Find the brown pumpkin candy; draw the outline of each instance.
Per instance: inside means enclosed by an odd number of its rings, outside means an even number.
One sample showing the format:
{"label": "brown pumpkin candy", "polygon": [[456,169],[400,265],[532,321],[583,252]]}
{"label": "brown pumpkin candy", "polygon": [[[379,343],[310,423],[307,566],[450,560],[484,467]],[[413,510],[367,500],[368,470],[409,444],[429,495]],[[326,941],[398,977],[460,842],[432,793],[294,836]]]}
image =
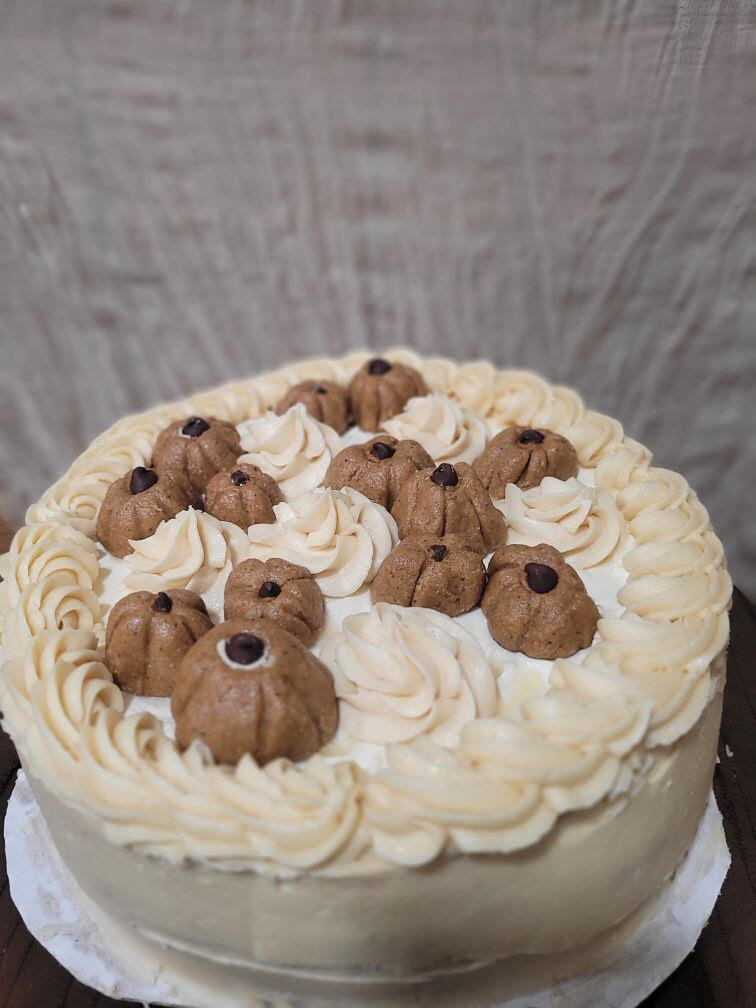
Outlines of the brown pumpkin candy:
{"label": "brown pumpkin candy", "polygon": [[195,416],[174,422],[160,433],[155,444],[152,462],[154,468],[160,472],[170,472],[174,479],[182,485],[195,503],[199,503],[210,479],[217,473],[233,466],[242,451],[238,432],[232,424],[225,421]]}
{"label": "brown pumpkin candy", "polygon": [[383,422],[401,412],[410,397],[428,395],[428,389],[419,373],[414,369],[404,364],[389,362],[381,358],[374,358],[366,363],[353,377],[349,386],[349,392],[353,415],[356,423],[364,430],[373,431],[379,430]]}
{"label": "brown pumpkin candy", "polygon": [[274,408],[278,415],[284,414],[289,408],[297,403],[302,403],[309,415],[318,421],[328,425],[342,435],[350,425],[351,413],[348,393],[336,383],[330,381],[307,379],[291,387]]}
{"label": "brown pumpkin candy", "polygon": [[560,435],[546,429],[536,429],[514,426],[501,431],[488,442],[483,452],[472,464],[477,475],[492,497],[504,498],[507,484],[514,483],[524,490],[538,486],[545,476],[550,476],[563,480],[578,475],[577,453],[571,443]]}
{"label": "brown pumpkin candy", "polygon": [[278,485],[272,477],[265,473],[257,465],[246,463],[236,463],[230,468],[218,473],[208,482],[204,495],[204,510],[219,520],[230,522],[244,529],[254,524],[275,522],[274,506],[284,499]]}
{"label": "brown pumpkin candy", "polygon": [[547,659],[565,658],[590,645],[597,628],[599,612],[577,573],[565,560],[558,550],[546,544],[536,546],[510,545],[497,550],[488,565],[489,581],[481,602],[491,635],[504,648],[536,658]]}
{"label": "brown pumpkin candy", "polygon": [[461,615],[474,607],[480,600],[486,581],[485,569],[481,555],[470,548],[457,536],[448,535],[435,540],[432,535],[402,540],[384,560],[371,586],[371,598],[374,603],[385,602],[405,606],[418,606],[433,609],[452,617]]}
{"label": "brown pumpkin candy", "polygon": [[109,486],[99,512],[96,530],[97,538],[110,553],[121,558],[133,551],[129,540],[140,540],[151,536],[163,521],[171,518],[188,507],[191,501],[184,487],[176,481],[171,473],[158,474],[155,470],[137,467]]}
{"label": "brown pumpkin candy", "polygon": [[110,612],[106,633],[105,661],[116,683],[128,692],[140,695],[160,697],[170,696],[176,679],[179,665],[184,655],[197,640],[211,629],[212,625],[202,598],[195,592],[183,589],[174,589],[154,594],[148,591],[134,592],[119,600]]}
{"label": "brown pumpkin candy", "polygon": [[461,462],[454,466],[444,463],[433,469],[424,469],[413,475],[402,487],[391,512],[397,522],[401,539],[429,535],[436,539],[449,534],[455,534],[470,548],[483,556],[506,541],[507,527],[504,517],[494,506],[489,495],[469,464]]}
{"label": "brown pumpkin candy", "polygon": [[242,562],[233,569],[226,583],[224,597],[225,619],[242,618],[250,620],[266,618],[288,631],[309,647],[314,643],[325,622],[325,605],[322,591],[311,573],[305,568],[282,559],[272,558],[265,562],[254,558]]}
{"label": "brown pumpkin candy", "polygon": [[339,490],[346,486],[352,487],[373,501],[390,509],[402,486],[413,474],[422,469],[433,466],[433,461],[423,447],[413,440],[398,440],[388,435],[378,435],[365,443],[344,448],[332,459],[323,481],[324,486]]}
{"label": "brown pumpkin candy", "polygon": [[184,656],[171,702],[178,746],[183,749],[196,740],[204,741],[218,762],[235,764],[248,753],[261,765],[281,756],[299,762],[314,754],[334,735],[339,720],[332,676],[327,668],[291,634],[269,620],[232,619],[218,625],[202,637]]}

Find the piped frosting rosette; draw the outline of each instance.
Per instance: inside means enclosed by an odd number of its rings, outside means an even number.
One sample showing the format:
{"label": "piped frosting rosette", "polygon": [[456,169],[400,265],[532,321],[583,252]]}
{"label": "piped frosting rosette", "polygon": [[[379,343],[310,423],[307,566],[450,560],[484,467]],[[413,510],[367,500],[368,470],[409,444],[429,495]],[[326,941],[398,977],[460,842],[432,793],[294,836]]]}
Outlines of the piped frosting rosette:
{"label": "piped frosting rosette", "polygon": [[508,484],[504,501],[496,503],[506,516],[509,527],[508,541],[532,546],[545,542],[559,549],[569,563],[576,568],[588,568],[614,560],[620,555],[626,540],[625,522],[618,510],[611,494],[603,488],[586,486],[574,477],[564,481],[551,477],[545,477],[539,486],[523,491],[515,483]]}
{"label": "piped frosting rosette", "polygon": [[249,542],[244,532],[235,525],[222,521],[190,507],[173,518],[162,522],[154,534],[146,539],[131,541],[134,551],[123,560],[130,572],[124,581],[130,591],[143,590],[155,592],[179,588],[188,588],[204,596],[210,609],[220,611],[224,586],[233,566],[249,556]]}
{"label": "piped frosting rosette", "polygon": [[487,437],[487,427],[483,421],[446,396],[435,394],[413,398],[408,401],[403,412],[384,422],[383,429],[398,440],[409,439],[416,441],[427,451],[436,463],[446,462],[453,463],[462,461],[470,463],[483,451]]}
{"label": "piped frosting rosette", "polygon": [[331,461],[341,448],[338,436],[332,428],[313,419],[301,403],[297,403],[280,416],[268,411],[263,417],[240,424],[238,428],[244,453],[238,461],[254,464],[276,480],[285,496],[290,499],[301,495],[320,485]]}
{"label": "piped frosting rosette", "polygon": [[340,729],[356,740],[381,744],[405,742],[422,735],[448,747],[457,743],[461,726],[476,717],[490,716],[496,710],[497,694],[494,670],[473,637],[450,618],[431,610],[416,608],[410,609],[379,602],[371,611],[345,617],[341,631],[326,641],[319,655],[333,674],[340,710]]}
{"label": "piped frosting rosette", "polygon": [[265,560],[277,557],[305,567],[316,577],[324,596],[345,597],[371,583],[384,559],[398,541],[398,530],[395,521],[385,508],[371,501],[353,488],[347,487],[340,491],[322,488],[288,502],[274,505],[275,525],[259,524],[249,528],[250,556]]}

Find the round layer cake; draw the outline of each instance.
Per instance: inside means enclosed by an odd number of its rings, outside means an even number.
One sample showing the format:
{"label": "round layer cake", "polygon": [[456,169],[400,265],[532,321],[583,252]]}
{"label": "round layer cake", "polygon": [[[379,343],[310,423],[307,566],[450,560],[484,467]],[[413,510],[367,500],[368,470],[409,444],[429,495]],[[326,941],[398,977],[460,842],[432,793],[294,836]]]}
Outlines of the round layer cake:
{"label": "round layer cake", "polygon": [[584,407],[578,395],[530,373],[422,357],[402,350],[300,363],[121,420],[97,439],[31,509],[2,564],[2,710],[56,846],[81,888],[97,905],[142,935],[212,962],[330,979],[414,980],[524,953],[547,956],[592,943],[663,886],[691,843],[710,790],[719,724],[731,583],[705,509],[679,474],[652,466],[649,450],[625,436],[618,422]]}

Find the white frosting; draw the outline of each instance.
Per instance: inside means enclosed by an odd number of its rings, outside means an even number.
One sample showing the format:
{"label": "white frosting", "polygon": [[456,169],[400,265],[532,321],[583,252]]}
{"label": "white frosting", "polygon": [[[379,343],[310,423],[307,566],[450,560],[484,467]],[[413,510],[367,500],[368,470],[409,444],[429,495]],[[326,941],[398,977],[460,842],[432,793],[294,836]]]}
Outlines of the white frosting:
{"label": "white frosting", "polygon": [[588,568],[616,560],[621,554],[626,541],[625,521],[616,506],[613,497],[605,488],[586,486],[577,479],[560,480],[553,477],[545,477],[539,486],[524,491],[513,483],[507,485],[503,505],[499,505],[509,524],[508,543],[520,543],[532,546],[546,542],[561,551],[570,564],[578,568]]}
{"label": "white frosting", "polygon": [[457,743],[461,726],[476,717],[487,716],[495,713],[497,698],[494,671],[475,641],[451,619],[431,610],[401,607],[379,602],[371,611],[346,617],[340,633],[331,637],[321,650],[320,657],[332,671],[340,707],[340,728],[358,741],[383,744],[406,741],[426,734],[442,745],[452,746]]}
{"label": "white frosting", "polygon": [[236,526],[190,507],[169,520],[163,521],[153,535],[145,539],[131,541],[134,552],[124,557],[124,563],[131,573],[126,577],[126,587],[131,591],[144,589],[155,592],[175,588],[188,588],[204,596],[215,615],[222,613],[223,589],[232,567],[250,555],[249,542],[243,531]]}
{"label": "white frosting", "polygon": [[275,556],[303,566],[315,575],[324,595],[336,597],[351,595],[373,580],[381,564],[398,540],[397,524],[387,510],[350,487],[341,490],[319,489],[290,501],[275,505],[276,524],[255,524],[249,528],[250,555],[265,560]]}
{"label": "white frosting", "polygon": [[254,464],[275,479],[285,497],[292,498],[306,493],[321,484],[333,457],[340,449],[339,437],[330,426],[317,421],[308,414],[303,404],[297,403],[280,416],[268,411],[262,418],[241,423],[238,428],[244,453],[238,461]]}
{"label": "white frosting", "polygon": [[411,398],[406,404],[403,412],[384,422],[384,430],[397,439],[412,439],[419,443],[430,455],[436,463],[445,462],[454,463],[462,461],[470,463],[481,454],[485,447],[488,433],[486,424],[477,416],[461,407],[447,396],[435,394]]}

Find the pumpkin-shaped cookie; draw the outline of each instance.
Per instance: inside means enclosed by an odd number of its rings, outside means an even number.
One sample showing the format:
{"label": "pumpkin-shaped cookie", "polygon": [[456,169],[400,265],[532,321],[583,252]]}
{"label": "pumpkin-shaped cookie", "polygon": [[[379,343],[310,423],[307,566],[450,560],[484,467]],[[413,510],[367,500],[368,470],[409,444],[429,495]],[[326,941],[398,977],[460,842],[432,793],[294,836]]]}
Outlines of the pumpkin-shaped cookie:
{"label": "pumpkin-shaped cookie", "polygon": [[328,669],[290,633],[269,620],[232,619],[218,625],[202,637],[184,656],[171,702],[179,748],[185,748],[196,740],[204,741],[218,762],[234,764],[246,753],[262,765],[281,756],[300,762],[317,752],[336,732],[338,712],[332,677]]}
{"label": "pumpkin-shaped cookie", "polygon": [[489,581],[480,604],[492,637],[507,650],[523,653],[533,658],[552,659],[568,657],[590,645],[597,628],[599,613],[577,573],[565,560],[558,550],[546,543],[533,547],[522,545],[507,545],[496,551],[488,565]]}
{"label": "pumpkin-shaped cookie", "polygon": [[413,475],[401,489],[391,512],[397,522],[401,538],[430,535],[436,539],[451,534],[458,536],[468,547],[483,555],[503,544],[506,539],[507,528],[505,518],[494,506],[489,495],[469,464],[460,463],[455,466],[445,463],[433,469],[424,469]]}
{"label": "pumpkin-shaped cookie", "polygon": [[309,415],[318,421],[329,425],[339,434],[343,434],[349,426],[351,417],[349,396],[345,389],[331,381],[309,379],[298,383],[290,388],[274,408],[277,415],[283,415],[292,406],[297,403],[302,403]]}
{"label": "pumpkin-shaped cookie", "polygon": [[246,530],[250,525],[275,522],[273,507],[284,499],[278,485],[272,477],[262,471],[258,466],[248,463],[235,463],[232,467],[218,473],[208,482],[204,495],[204,510],[219,520],[230,522]]}
{"label": "pumpkin-shaped cookie", "polygon": [[148,591],[137,591],[117,601],[110,613],[106,633],[105,661],[116,682],[126,691],[140,695],[162,697],[171,695],[179,665],[184,655],[197,640],[211,629],[212,625],[202,598],[194,592],[182,588],[154,594]]}
{"label": "pumpkin-shaped cookie", "polygon": [[353,377],[349,386],[349,392],[353,415],[356,423],[364,430],[373,431],[379,430],[383,422],[401,412],[408,400],[414,396],[426,395],[428,391],[424,381],[418,372],[407,365],[399,363],[392,363],[381,358],[376,358],[367,362]]}
{"label": "pumpkin-shaped cookie", "polygon": [[325,605],[322,592],[314,577],[306,568],[278,558],[272,558],[264,562],[258,559],[245,560],[234,568],[226,583],[224,597],[225,619],[239,618],[254,619],[267,618],[291,633],[309,647],[313,644],[325,624]]}
{"label": "pumpkin-shaped cookie", "polygon": [[504,498],[507,484],[515,483],[523,490],[538,486],[546,475],[563,480],[576,476],[578,471],[577,453],[571,443],[560,435],[545,429],[534,429],[514,426],[501,431],[488,442],[482,454],[472,462],[474,470],[493,498]]}
{"label": "pumpkin-shaped cookie", "polygon": [[191,494],[194,501],[199,503],[209,480],[218,472],[231,467],[242,452],[239,435],[232,423],[216,419],[193,416],[173,423],[161,432],[154,447],[152,465],[161,473],[168,472]]}
{"label": "pumpkin-shaped cookie", "polygon": [[339,452],[331,462],[323,481],[324,486],[338,490],[349,486],[390,510],[401,488],[413,474],[422,469],[433,466],[433,461],[426,451],[414,440],[400,440],[385,434],[374,437],[366,443],[350,446]]}
{"label": "pumpkin-shaped cookie", "polygon": [[470,610],[479,602],[485,585],[486,577],[482,556],[470,548],[458,536],[448,535],[436,540],[431,536],[403,539],[391,552],[381,566],[371,587],[371,598],[374,603],[384,602],[405,606],[418,606],[433,609],[452,617],[458,616]]}
{"label": "pumpkin-shaped cookie", "polygon": [[96,529],[97,538],[110,553],[121,558],[133,551],[129,541],[145,539],[154,533],[163,520],[168,520],[189,506],[190,498],[183,486],[175,480],[171,473],[158,473],[152,469],[137,467],[109,486],[99,512]]}

